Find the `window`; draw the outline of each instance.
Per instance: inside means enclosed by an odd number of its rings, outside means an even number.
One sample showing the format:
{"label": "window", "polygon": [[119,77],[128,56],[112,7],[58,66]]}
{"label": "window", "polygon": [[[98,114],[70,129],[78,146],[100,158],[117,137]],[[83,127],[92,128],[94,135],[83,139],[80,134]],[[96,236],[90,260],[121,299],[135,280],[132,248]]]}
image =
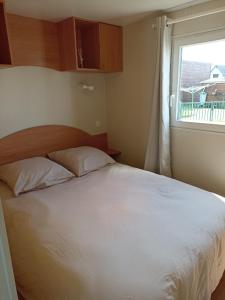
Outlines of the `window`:
{"label": "window", "polygon": [[217,34],[211,36],[196,36],[174,41],[173,64],[173,83],[172,92],[174,101],[172,107],[172,125],[184,127],[206,128],[221,131],[225,131],[225,54],[225,32],[219,32],[221,38],[217,38]]}

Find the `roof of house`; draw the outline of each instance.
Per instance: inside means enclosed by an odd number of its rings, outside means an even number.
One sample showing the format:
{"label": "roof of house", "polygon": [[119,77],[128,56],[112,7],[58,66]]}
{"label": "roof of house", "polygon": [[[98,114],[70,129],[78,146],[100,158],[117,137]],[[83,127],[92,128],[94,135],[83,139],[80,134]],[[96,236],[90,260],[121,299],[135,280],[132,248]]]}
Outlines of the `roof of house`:
{"label": "roof of house", "polygon": [[210,63],[201,62],[191,61],[185,61],[185,59],[182,63],[182,74],[181,79],[182,83],[181,83],[183,88],[189,88],[190,86],[194,86],[199,85],[199,83],[210,78],[211,70],[212,67]]}
{"label": "roof of house", "polygon": [[222,74],[224,78],[225,76],[225,65],[215,65],[212,70],[213,71],[216,67]]}

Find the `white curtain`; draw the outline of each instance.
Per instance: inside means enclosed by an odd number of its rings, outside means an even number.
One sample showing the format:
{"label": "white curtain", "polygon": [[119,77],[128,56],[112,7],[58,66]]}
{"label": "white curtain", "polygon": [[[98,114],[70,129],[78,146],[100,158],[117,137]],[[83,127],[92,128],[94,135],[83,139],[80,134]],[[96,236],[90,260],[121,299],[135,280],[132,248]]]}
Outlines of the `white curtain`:
{"label": "white curtain", "polygon": [[149,138],[146,152],[145,165],[145,169],[154,172],[170,177],[171,177],[170,148],[170,72],[171,44],[171,26],[167,26],[167,16],[157,17],[156,24],[157,37],[156,62],[155,73],[154,88],[152,102],[150,119]]}

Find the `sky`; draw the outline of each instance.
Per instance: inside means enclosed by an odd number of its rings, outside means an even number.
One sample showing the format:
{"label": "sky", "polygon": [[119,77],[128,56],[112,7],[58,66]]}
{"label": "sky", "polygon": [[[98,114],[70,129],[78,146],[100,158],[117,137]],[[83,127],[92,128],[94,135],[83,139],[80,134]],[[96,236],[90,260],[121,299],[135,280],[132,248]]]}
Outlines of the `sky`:
{"label": "sky", "polygon": [[225,65],[225,40],[219,40],[221,41],[216,41],[205,43],[189,46],[187,46],[183,47],[182,55],[182,59],[186,61],[190,61],[205,62],[213,64],[216,64]]}

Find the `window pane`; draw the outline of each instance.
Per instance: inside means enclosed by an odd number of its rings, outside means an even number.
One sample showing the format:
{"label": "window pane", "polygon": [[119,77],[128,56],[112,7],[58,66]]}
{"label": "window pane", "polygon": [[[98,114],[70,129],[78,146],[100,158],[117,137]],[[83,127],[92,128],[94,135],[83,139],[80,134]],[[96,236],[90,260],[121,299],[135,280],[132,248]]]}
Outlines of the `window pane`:
{"label": "window pane", "polygon": [[225,46],[225,40],[217,41],[187,46],[182,47],[181,54],[181,59],[180,82],[178,102],[177,120],[184,121],[225,124]]}

